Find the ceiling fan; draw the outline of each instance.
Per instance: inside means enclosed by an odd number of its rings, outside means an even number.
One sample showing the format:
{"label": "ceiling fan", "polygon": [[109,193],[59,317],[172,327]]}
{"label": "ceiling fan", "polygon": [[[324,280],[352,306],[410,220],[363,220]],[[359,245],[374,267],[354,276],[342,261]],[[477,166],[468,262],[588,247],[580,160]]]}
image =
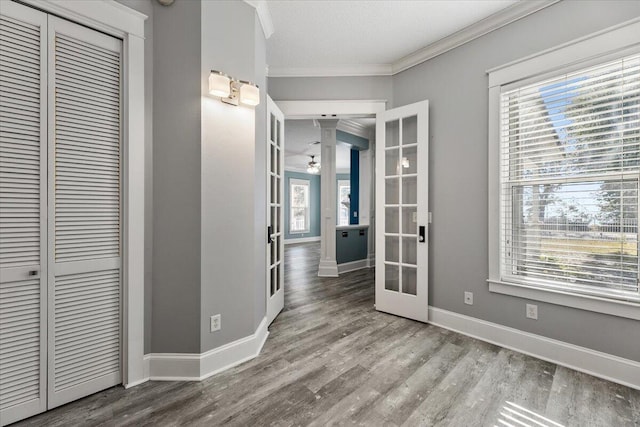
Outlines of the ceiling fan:
{"label": "ceiling fan", "polygon": [[310,154],[311,160],[308,164],[307,168],[307,172],[311,174],[316,174],[320,173],[320,163],[314,160],[315,156]]}

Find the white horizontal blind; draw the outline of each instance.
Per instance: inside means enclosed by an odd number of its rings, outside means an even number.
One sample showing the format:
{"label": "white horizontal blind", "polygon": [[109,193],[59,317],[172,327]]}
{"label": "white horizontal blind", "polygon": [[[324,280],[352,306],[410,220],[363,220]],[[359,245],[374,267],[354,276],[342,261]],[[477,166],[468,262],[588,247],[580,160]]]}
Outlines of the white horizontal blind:
{"label": "white horizontal blind", "polygon": [[56,125],[50,129],[49,224],[50,263],[54,264],[49,280],[49,408],[54,407],[120,383],[121,279],[121,41],[58,18],[49,17],[49,40],[52,56],[49,62],[50,117]]}
{"label": "white horizontal blind", "polygon": [[500,100],[501,129],[501,241],[502,279],[622,298],[638,296],[638,185],[640,166],[640,55],[635,55],[515,89],[503,90]]}
{"label": "white horizontal blind", "polygon": [[46,15],[13,3],[4,2],[0,11],[0,423],[10,423],[43,410],[46,404],[44,367],[46,358],[45,348],[44,313],[46,283],[41,274],[46,272],[44,251],[46,247],[45,242],[46,178],[46,110],[43,105],[45,95],[46,33]]}

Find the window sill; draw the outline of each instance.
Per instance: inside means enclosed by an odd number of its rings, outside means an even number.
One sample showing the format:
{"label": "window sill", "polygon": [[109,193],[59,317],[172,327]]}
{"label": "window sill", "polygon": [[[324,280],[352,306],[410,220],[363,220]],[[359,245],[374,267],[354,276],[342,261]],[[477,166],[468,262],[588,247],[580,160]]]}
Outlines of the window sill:
{"label": "window sill", "polygon": [[550,289],[546,289],[514,283],[510,283],[497,280],[488,279],[489,287],[490,292],[503,294],[538,301],[595,312],[636,320],[640,320],[640,303],[635,302],[609,299],[595,296],[577,294]]}

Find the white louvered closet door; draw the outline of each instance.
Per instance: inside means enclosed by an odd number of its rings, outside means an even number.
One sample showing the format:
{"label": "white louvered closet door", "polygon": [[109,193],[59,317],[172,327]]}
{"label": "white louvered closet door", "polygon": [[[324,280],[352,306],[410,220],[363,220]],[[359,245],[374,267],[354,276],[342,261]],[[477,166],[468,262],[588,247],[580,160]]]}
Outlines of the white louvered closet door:
{"label": "white louvered closet door", "polygon": [[121,125],[121,60],[122,44],[120,40],[49,15],[49,131],[48,224],[49,236],[48,391],[48,407],[52,408],[111,386],[121,383]]}
{"label": "white louvered closet door", "polygon": [[46,409],[46,264],[47,260],[46,243],[46,161],[47,157],[46,134],[47,130],[46,87],[47,14],[10,2],[2,2],[0,13],[0,424],[4,425],[37,413]]}

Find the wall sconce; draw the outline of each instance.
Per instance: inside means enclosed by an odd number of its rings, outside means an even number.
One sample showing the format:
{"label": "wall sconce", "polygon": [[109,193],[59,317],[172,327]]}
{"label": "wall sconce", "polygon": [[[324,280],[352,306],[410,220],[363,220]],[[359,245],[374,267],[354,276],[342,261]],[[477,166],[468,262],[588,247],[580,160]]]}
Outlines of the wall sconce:
{"label": "wall sconce", "polygon": [[259,104],[260,100],[260,94],[258,86],[249,81],[237,80],[217,70],[211,70],[209,78],[209,94],[213,96],[220,97],[221,101],[238,107],[239,103],[251,106],[255,106]]}

